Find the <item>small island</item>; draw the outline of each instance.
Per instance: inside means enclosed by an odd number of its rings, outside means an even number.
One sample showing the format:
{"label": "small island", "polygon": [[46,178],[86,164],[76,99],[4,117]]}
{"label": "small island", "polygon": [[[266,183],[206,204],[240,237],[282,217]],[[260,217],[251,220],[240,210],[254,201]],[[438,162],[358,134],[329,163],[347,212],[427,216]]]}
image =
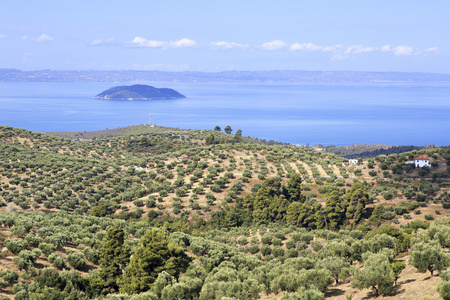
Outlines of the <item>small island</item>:
{"label": "small island", "polygon": [[99,99],[124,100],[155,100],[176,99],[185,98],[187,97],[174,90],[169,88],[156,88],[152,86],[147,85],[135,84],[137,85],[125,86],[119,86],[113,87],[95,96],[94,98]]}

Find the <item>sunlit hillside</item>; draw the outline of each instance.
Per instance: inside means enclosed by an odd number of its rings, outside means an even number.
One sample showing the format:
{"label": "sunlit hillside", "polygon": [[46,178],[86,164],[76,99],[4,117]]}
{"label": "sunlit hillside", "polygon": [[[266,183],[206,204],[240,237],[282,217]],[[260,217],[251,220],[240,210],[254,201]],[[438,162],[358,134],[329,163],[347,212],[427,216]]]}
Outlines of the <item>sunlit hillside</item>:
{"label": "sunlit hillside", "polygon": [[[430,269],[437,272],[446,270],[450,262],[445,250],[450,244],[448,215],[450,211],[449,150],[442,148],[426,148],[398,154],[382,155],[354,161],[314,148],[295,146],[212,130],[184,130],[140,125],[131,127],[92,132],[42,134],[10,127],[0,127],[0,241],[2,245],[0,295],[17,299],[92,299],[120,299],[112,294],[122,293],[122,299],[333,299],[368,299],[380,294],[392,299],[434,299],[439,295],[436,289],[441,279],[420,273]],[[156,242],[154,236],[167,241],[174,265],[165,265],[139,288],[121,277],[133,277],[134,258],[144,253],[145,240]],[[106,250],[113,227],[116,234],[123,234],[123,246],[127,249],[129,263],[123,263],[113,277],[114,285],[106,287],[104,280],[108,264]],[[392,266],[406,262],[404,271],[400,270],[397,285],[376,283],[367,286],[362,276],[372,266]],[[419,249],[432,246],[440,262],[424,269],[416,262]],[[419,156],[429,159],[430,167],[416,168],[410,162]],[[432,289],[416,289],[431,283]]]}

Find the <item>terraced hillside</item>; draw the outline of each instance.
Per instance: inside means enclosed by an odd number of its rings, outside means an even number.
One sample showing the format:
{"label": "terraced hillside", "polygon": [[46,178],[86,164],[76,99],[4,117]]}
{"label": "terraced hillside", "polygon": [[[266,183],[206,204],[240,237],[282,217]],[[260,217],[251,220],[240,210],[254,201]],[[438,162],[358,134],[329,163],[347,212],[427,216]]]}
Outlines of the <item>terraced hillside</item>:
{"label": "terraced hillside", "polygon": [[[372,286],[374,291],[394,297],[436,297],[439,278],[430,276],[433,287],[428,294],[421,293],[412,286],[426,284],[427,277],[422,276],[413,257],[420,247],[432,247],[443,263],[435,269],[443,272],[448,266],[445,250],[449,245],[447,216],[450,211],[449,150],[443,148],[423,149],[397,154],[381,155],[350,165],[348,160],[336,155],[312,149],[223,133],[219,131],[184,130],[140,125],[106,132],[62,133],[73,140],[4,126],[0,126],[0,240],[2,244],[0,294],[15,299],[88,299],[98,297],[129,299],[272,299],[324,299],[344,299],[352,294],[355,299],[375,297],[375,293],[363,288],[361,273],[374,259],[386,267],[405,260],[407,277],[400,275],[398,288],[392,283],[386,287]],[[126,279],[144,271],[129,274],[143,263],[131,262],[146,253],[145,247],[159,239],[165,241],[160,246],[173,258],[139,288]],[[124,255],[128,260],[118,264],[115,275],[107,275],[109,235],[123,234]],[[418,156],[425,156],[431,160],[431,168],[415,168],[407,162]],[[339,261],[339,274],[334,273],[331,261]],[[112,285],[105,286],[106,277],[114,278]],[[118,292],[130,295],[115,296]],[[52,282],[43,279],[54,278]]]}

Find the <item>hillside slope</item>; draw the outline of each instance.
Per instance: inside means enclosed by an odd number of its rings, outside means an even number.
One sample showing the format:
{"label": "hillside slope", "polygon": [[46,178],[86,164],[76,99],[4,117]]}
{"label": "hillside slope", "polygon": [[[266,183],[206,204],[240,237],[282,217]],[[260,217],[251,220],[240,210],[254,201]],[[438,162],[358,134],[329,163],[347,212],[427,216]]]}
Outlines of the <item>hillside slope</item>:
{"label": "hillside slope", "polygon": [[[422,243],[443,249],[449,246],[450,185],[449,174],[450,150],[441,148],[415,150],[399,154],[381,155],[350,166],[348,160],[333,154],[297,146],[276,144],[209,130],[175,130],[142,125],[131,128],[111,129],[111,137],[100,138],[97,133],[83,133],[83,137],[97,137],[77,141],[0,125],[0,238],[1,246],[0,294],[9,297],[49,297],[54,293],[65,299],[71,292],[76,299],[97,298],[95,274],[104,268],[101,258],[108,230],[115,226],[124,231],[126,245],[135,256],[146,233],[156,228],[166,234],[172,248],[177,245],[193,259],[188,269],[182,268],[165,286],[166,300],[175,290],[192,299],[220,299],[225,296],[240,299],[291,299],[289,293],[307,293],[332,299],[344,299],[352,294],[354,299],[376,298],[369,289],[358,290],[349,286],[355,279],[354,267],[363,270],[368,252],[381,253],[383,262],[406,261],[405,250],[412,256],[414,244]],[[398,299],[436,297],[440,277],[422,274],[409,262],[387,297]],[[56,267],[61,285],[49,286],[39,274],[47,267]],[[418,156],[427,156],[431,162],[431,168],[415,168],[406,162]],[[339,278],[334,278],[326,261],[328,257],[346,266]],[[81,138],[71,133],[65,133],[73,139]],[[159,293],[151,286],[148,293]],[[112,288],[106,293],[116,293],[118,289]],[[429,285],[427,290],[417,289]]]}

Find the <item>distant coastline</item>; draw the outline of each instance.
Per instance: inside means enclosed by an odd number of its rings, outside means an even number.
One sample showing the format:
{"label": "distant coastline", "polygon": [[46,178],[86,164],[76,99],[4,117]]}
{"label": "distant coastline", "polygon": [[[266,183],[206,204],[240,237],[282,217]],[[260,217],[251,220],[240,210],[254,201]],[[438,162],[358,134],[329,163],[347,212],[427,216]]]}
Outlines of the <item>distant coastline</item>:
{"label": "distant coastline", "polygon": [[265,83],[428,83],[437,82],[446,83],[450,82],[450,74],[432,73],[404,72],[374,72],[352,71],[313,71],[291,70],[253,71],[196,72],[175,72],[153,71],[132,71],[134,70],[120,71],[78,70],[47,70],[25,71],[14,69],[0,69],[0,82],[184,82],[201,83],[224,82]]}

